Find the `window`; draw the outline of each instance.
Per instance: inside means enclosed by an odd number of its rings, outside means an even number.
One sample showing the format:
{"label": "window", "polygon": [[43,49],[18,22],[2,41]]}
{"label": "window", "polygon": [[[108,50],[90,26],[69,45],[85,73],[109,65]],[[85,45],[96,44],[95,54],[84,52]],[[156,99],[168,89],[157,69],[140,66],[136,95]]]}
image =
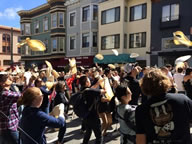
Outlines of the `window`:
{"label": "window", "polygon": [[70,50],[74,50],[76,45],[76,41],[75,36],[71,36],[70,39]]}
{"label": "window", "polygon": [[25,45],[25,46],[24,52],[25,50],[24,54],[26,55],[29,55],[29,52],[30,50],[28,45]]}
{"label": "window", "polygon": [[7,35],[7,42],[10,42],[10,35]]}
{"label": "window", "polygon": [[76,20],[75,15],[77,13],[74,12],[72,13],[70,13],[70,25],[71,27],[75,25],[75,18]]}
{"label": "window", "polygon": [[[176,45],[175,46],[173,37],[170,37],[166,38],[162,38],[161,42],[163,43],[161,43],[162,49],[170,49],[181,48],[181,45]],[[186,37],[190,39],[190,35],[186,35]],[[187,48],[187,46],[183,45],[182,46],[182,47]]]}
{"label": "window", "polygon": [[147,5],[145,4],[140,5],[134,6],[130,8],[130,21],[140,20],[141,19],[145,19],[146,17],[147,9]]}
{"label": "window", "polygon": [[64,37],[60,37],[59,45],[60,49],[60,52],[63,52],[64,50],[65,45],[64,44]]}
{"label": "window", "polygon": [[82,47],[85,48],[89,47],[89,33],[86,33],[82,34]]}
{"label": "window", "polygon": [[115,34],[117,35],[105,36],[101,37],[101,49],[104,50],[118,48],[116,49],[120,48],[120,34]]}
{"label": "window", "polygon": [[64,14],[65,13],[61,12],[57,14],[59,14],[59,27],[64,27]]}
{"label": "window", "polygon": [[97,47],[97,32],[93,32],[93,47]]}
{"label": "window", "polygon": [[25,47],[23,47],[25,46],[21,47],[21,55],[25,55]]}
{"label": "window", "polygon": [[97,5],[93,5],[93,20],[97,20],[98,18],[98,6]]}
{"label": "window", "polygon": [[3,65],[10,65],[11,64],[11,60],[3,60]]}
{"label": "window", "polygon": [[3,46],[3,53],[6,53],[6,48],[7,50],[6,46]]}
{"label": "window", "polygon": [[30,25],[28,22],[26,25],[25,23],[25,35],[30,35],[31,34]]}
{"label": "window", "polygon": [[10,53],[10,49],[11,45],[10,35],[8,34],[3,34],[2,39],[2,52],[5,53]]}
{"label": "window", "polygon": [[49,43],[48,39],[46,39],[44,40],[45,48],[46,48],[44,52],[44,54],[47,54],[48,52],[48,47],[49,49],[48,45],[49,47]]}
{"label": "window", "polygon": [[179,4],[174,4],[170,5],[167,5],[162,7],[162,22],[171,21],[178,20],[179,18]]}
{"label": "window", "polygon": [[48,18],[46,18],[48,17],[44,18],[43,23],[43,27],[44,31],[48,31]]}
{"label": "window", "polygon": [[129,43],[130,41],[129,46],[131,48],[139,48],[147,46],[146,45],[146,32],[144,32],[140,33],[130,34],[130,40]]}
{"label": "window", "polygon": [[52,28],[58,27],[57,26],[57,13],[53,13],[51,16],[51,24]]}
{"label": "window", "polygon": [[31,29],[30,31],[31,27],[30,29],[30,23],[24,23],[22,24],[21,25],[21,34],[24,35],[30,35],[31,33]]}
{"label": "window", "polygon": [[21,24],[21,34],[24,35],[24,30],[25,24]]}
{"label": "window", "polygon": [[109,23],[120,21],[120,7],[116,7],[118,8],[109,9],[109,10],[102,11],[102,24],[106,24]]}
{"label": "window", "polygon": [[39,21],[35,21],[34,24],[34,31],[35,35],[37,33],[39,33]]}
{"label": "window", "polygon": [[57,51],[57,38],[53,38],[52,41],[52,50],[53,52]]}
{"label": "window", "polygon": [[87,7],[83,7],[82,12],[82,21],[85,22],[89,20],[90,14],[90,7],[88,5]]}
{"label": "window", "polygon": [[127,47],[127,34],[124,34],[124,49],[128,48]]}
{"label": "window", "polygon": [[126,7],[125,6],[124,17],[125,22],[127,22],[128,12],[128,8]]}
{"label": "window", "polygon": [[21,54],[21,48],[19,46],[17,49],[17,53],[20,54]]}

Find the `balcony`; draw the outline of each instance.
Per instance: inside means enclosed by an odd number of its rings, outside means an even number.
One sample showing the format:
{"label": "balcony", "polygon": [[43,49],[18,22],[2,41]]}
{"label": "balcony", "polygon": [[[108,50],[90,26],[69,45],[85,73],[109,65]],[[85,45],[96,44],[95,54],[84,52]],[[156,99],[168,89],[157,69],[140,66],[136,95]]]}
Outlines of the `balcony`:
{"label": "balcony", "polygon": [[173,15],[175,16],[170,16],[164,17],[160,19],[160,29],[164,29],[171,28],[180,27],[180,23],[181,17],[180,15]]}

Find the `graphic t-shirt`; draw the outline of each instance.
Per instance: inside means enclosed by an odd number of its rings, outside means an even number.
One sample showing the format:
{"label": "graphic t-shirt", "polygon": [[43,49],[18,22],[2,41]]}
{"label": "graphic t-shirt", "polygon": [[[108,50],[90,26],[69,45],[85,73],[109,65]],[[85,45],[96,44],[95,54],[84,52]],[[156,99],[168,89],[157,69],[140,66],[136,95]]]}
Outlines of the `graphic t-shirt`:
{"label": "graphic t-shirt", "polygon": [[154,96],[145,103],[137,107],[136,112],[136,128],[137,126],[136,133],[139,134],[145,134],[147,139],[147,143],[150,144],[189,144],[191,143],[190,134],[190,127],[189,123],[192,118],[192,101],[186,96],[182,94],[164,94],[164,95],[157,97]]}

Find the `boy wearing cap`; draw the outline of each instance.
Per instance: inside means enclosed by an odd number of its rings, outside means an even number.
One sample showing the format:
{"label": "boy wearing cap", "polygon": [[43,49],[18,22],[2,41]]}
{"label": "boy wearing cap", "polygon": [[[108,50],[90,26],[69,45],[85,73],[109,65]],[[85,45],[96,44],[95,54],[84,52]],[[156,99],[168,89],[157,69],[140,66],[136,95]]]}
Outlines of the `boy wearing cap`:
{"label": "boy wearing cap", "polygon": [[19,141],[19,135],[17,130],[19,119],[18,111],[17,106],[17,102],[19,98],[22,95],[18,92],[14,92],[10,90],[10,88],[12,84],[12,82],[10,78],[7,74],[0,74],[0,93],[1,91],[0,100],[0,139],[0,143],[13,144],[17,144]]}
{"label": "boy wearing cap", "polygon": [[124,70],[127,74],[127,76],[125,78],[125,82],[127,82],[127,85],[130,89],[132,93],[132,100],[128,103],[131,105],[138,105],[138,100],[140,95],[141,97],[141,89],[139,85],[139,81],[136,78],[139,73],[140,69],[138,68],[140,67],[133,64],[129,64],[131,63],[127,64],[124,66]]}

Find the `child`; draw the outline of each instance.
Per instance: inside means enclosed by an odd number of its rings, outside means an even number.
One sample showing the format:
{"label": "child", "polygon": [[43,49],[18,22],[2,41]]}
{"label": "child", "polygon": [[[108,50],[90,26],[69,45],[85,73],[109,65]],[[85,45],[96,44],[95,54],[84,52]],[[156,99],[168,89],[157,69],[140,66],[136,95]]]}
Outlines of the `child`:
{"label": "child", "polygon": [[119,107],[118,105],[117,108],[117,114],[118,120],[120,124],[120,129],[121,137],[120,142],[121,140],[121,144],[134,144],[135,142],[135,134],[136,136],[135,129],[135,106],[132,106],[128,104],[131,100],[131,96],[132,94],[129,88],[124,86],[118,86],[116,89],[116,96],[120,103]]}

